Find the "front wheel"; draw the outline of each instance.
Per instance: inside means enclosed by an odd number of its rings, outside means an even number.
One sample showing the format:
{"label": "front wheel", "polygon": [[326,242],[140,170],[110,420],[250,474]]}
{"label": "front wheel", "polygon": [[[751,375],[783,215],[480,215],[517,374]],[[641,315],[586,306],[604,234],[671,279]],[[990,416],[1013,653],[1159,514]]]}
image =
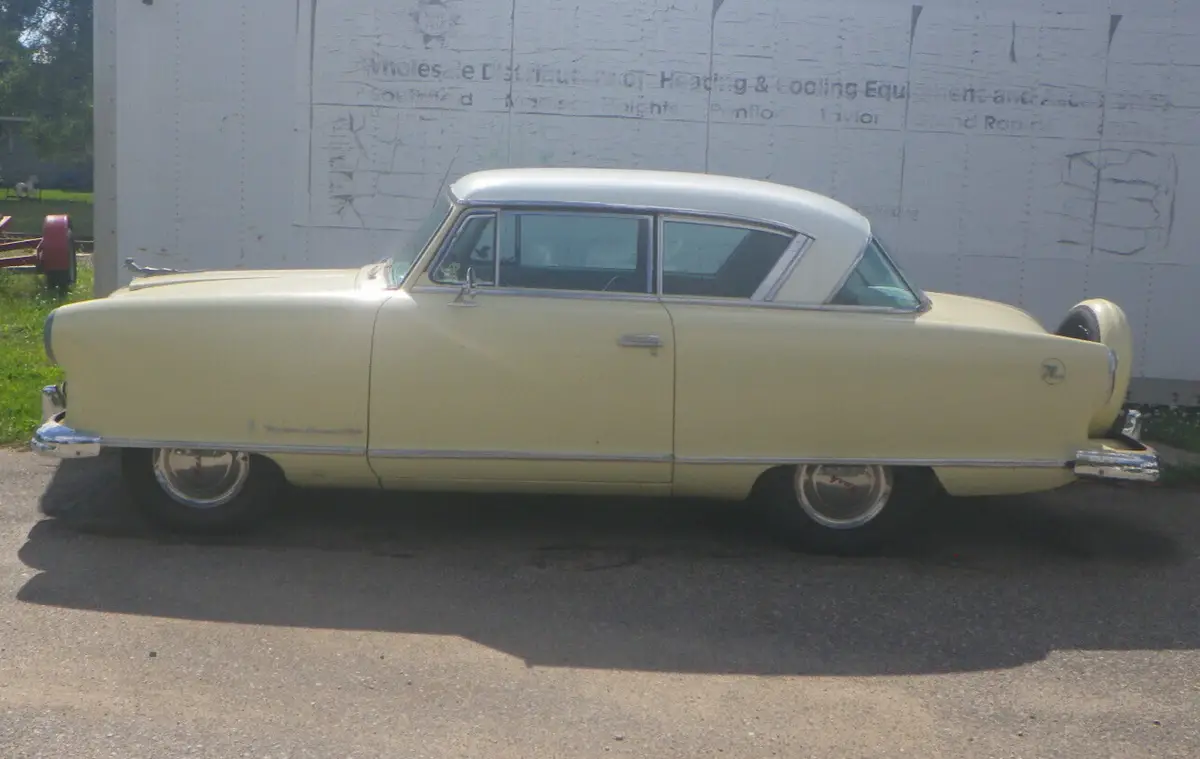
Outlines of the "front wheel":
{"label": "front wheel", "polygon": [[122,451],[122,473],[137,509],[152,523],[172,531],[207,534],[225,533],[250,527],[261,521],[269,511],[283,483],[283,477],[272,461],[241,452],[166,448],[162,449],[126,449]]}
{"label": "front wheel", "polygon": [[936,479],[924,470],[900,469],[879,465],[800,464],[767,472],[761,485],[760,495],[770,515],[782,530],[785,541],[800,550],[839,555],[861,555],[878,551],[917,515],[936,493]]}

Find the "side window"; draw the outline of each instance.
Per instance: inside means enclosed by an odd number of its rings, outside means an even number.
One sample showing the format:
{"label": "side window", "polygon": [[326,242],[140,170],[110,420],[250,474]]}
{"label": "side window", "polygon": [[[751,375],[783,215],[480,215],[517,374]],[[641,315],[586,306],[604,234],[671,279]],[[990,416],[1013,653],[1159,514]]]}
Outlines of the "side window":
{"label": "side window", "polygon": [[615,214],[532,212],[504,212],[500,218],[500,287],[607,292],[650,293],[650,250],[651,222],[649,218]]}
{"label": "side window", "polygon": [[781,233],[749,228],[701,222],[669,220],[663,222],[663,294],[704,297],[750,298],[765,279],[794,239]]}
{"label": "side window", "polygon": [[476,282],[480,284],[494,284],[496,239],[496,215],[491,213],[469,215],[461,222],[449,242],[448,250],[436,263],[429,276],[432,281],[441,284],[460,284],[465,281],[467,269],[473,267]]}
{"label": "side window", "polygon": [[920,298],[908,287],[895,264],[891,261],[878,238],[873,237],[866,247],[861,258],[842,287],[829,302],[838,305],[894,308],[904,310],[913,310],[921,306]]}

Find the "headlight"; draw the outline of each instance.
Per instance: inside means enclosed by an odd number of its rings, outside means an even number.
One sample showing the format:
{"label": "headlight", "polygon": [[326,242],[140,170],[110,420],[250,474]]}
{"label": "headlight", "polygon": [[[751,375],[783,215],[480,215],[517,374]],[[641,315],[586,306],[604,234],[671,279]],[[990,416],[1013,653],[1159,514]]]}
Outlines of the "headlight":
{"label": "headlight", "polygon": [[52,364],[57,364],[53,351],[52,344],[52,328],[55,315],[55,311],[51,311],[45,320],[43,332],[43,341],[45,354]]}

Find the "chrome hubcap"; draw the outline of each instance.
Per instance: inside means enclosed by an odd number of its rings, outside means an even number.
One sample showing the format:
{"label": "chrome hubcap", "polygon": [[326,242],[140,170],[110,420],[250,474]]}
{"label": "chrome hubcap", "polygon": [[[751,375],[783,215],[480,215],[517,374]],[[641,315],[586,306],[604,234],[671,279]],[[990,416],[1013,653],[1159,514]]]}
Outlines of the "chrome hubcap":
{"label": "chrome hubcap", "polygon": [[885,507],[892,491],[892,477],[889,469],[878,465],[826,465],[817,464],[798,466],[794,482],[796,497],[801,507],[809,517],[822,526],[834,529],[851,529],[865,525],[877,517]]}
{"label": "chrome hubcap", "polygon": [[154,471],[159,484],[176,501],[192,508],[209,509],[221,506],[229,502],[241,492],[249,475],[250,463],[248,454],[218,451],[203,451],[180,449],[158,449],[154,457]]}

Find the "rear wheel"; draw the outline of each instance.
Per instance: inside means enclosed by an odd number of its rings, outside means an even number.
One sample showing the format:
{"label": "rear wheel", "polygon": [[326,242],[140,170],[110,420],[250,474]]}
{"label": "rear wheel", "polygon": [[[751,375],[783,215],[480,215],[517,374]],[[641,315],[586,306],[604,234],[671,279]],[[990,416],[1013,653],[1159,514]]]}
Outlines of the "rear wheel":
{"label": "rear wheel", "polygon": [[160,449],[126,449],[122,451],[123,475],[137,509],[151,522],[168,530],[189,533],[226,533],[250,527],[260,522],[270,510],[283,483],[283,477],[272,461],[241,452],[164,448]]}
{"label": "rear wheel", "polygon": [[760,484],[759,494],[771,518],[783,531],[783,538],[791,546],[800,550],[840,555],[859,555],[879,551],[909,523],[936,493],[936,482],[931,473],[921,470],[896,468],[879,465],[849,465],[804,464],[774,470],[765,474]]}

